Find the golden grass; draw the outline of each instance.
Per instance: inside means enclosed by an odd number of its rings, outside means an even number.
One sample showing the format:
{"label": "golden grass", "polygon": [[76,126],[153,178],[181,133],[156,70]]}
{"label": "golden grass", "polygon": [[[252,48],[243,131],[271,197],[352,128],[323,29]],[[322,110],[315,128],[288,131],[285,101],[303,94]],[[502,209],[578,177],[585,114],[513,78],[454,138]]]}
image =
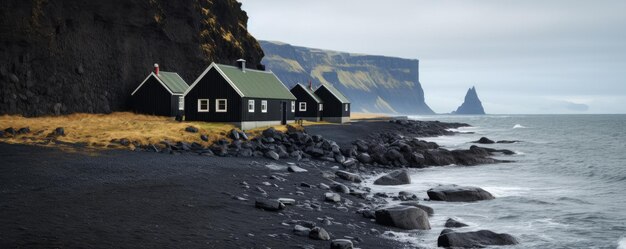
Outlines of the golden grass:
{"label": "golden grass", "polygon": [[[57,141],[73,144],[82,144],[92,148],[120,148],[121,146],[111,140],[119,140],[124,138],[143,145],[152,144],[157,144],[165,140],[173,142],[181,141],[190,142],[197,142],[206,146],[219,139],[225,137],[227,132],[235,127],[231,124],[221,123],[191,122],[178,122],[169,117],[142,115],[126,112],[119,112],[110,114],[87,114],[81,113],[62,116],[52,116],[28,118],[20,116],[12,116],[8,115],[0,116],[0,128],[14,127],[16,129],[29,126],[31,133],[10,138],[5,138],[0,140],[7,143],[34,144],[41,144],[48,140],[47,136],[58,127],[63,127],[67,135],[58,137]],[[187,126],[193,126],[199,129],[199,133],[184,132]],[[209,138],[209,142],[200,140],[200,134],[206,134]],[[132,143],[129,149],[134,149]]]}
{"label": "golden grass", "polygon": [[350,117],[352,119],[357,119],[361,120],[366,119],[383,119],[390,118],[392,117],[388,114],[374,113],[365,113],[355,112],[351,112]]}

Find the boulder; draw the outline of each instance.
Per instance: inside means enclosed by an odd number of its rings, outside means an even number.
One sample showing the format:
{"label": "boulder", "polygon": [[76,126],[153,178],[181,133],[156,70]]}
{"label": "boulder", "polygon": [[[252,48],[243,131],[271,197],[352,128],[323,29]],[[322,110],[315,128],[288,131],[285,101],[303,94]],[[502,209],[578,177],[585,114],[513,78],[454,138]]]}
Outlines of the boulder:
{"label": "boulder", "polygon": [[24,128],[20,128],[17,132],[17,134],[26,134],[30,133],[30,131],[29,127],[22,127]]}
{"label": "boulder", "polygon": [[381,177],[374,181],[375,186],[376,185],[397,185],[410,184],[411,180],[407,170],[397,170],[392,172],[391,172]]}
{"label": "boulder", "polygon": [[249,139],[247,134],[243,131],[239,131],[239,137],[243,140],[247,140]]}
{"label": "boulder", "polygon": [[350,192],[350,188],[345,185],[338,183],[334,183],[331,188],[332,188],[333,191],[340,193],[345,193],[349,194]]}
{"label": "boulder", "polygon": [[514,245],[518,243],[517,239],[511,235],[503,233],[499,234],[488,230],[483,230],[472,232],[455,232],[450,229],[444,229],[438,238],[438,246],[441,247],[468,248],[480,248],[488,246]]}
{"label": "boulder", "polygon": [[287,170],[290,172],[299,173],[308,172],[308,170],[302,168],[294,165],[290,165],[292,166],[288,166]]}
{"label": "boulder", "polygon": [[427,206],[420,204],[416,201],[408,201],[406,202],[401,202],[400,205],[417,207],[418,208],[424,211],[430,216],[434,215],[434,209],[428,206]]}
{"label": "boulder", "polygon": [[315,148],[314,146],[309,146],[303,151],[306,153],[312,156],[318,158],[316,157],[321,157],[325,155],[324,151],[323,150],[319,148]]}
{"label": "boulder", "polygon": [[353,249],[353,244],[351,240],[345,239],[336,239],[332,241],[330,247],[332,249]]}
{"label": "boulder", "polygon": [[367,153],[359,153],[356,158],[359,162],[364,163],[371,163],[372,161],[372,160],[371,156]]}
{"label": "boulder", "polygon": [[10,128],[7,128],[3,131],[7,134],[11,134],[10,135],[14,136],[18,133],[17,132],[13,127],[8,127]]}
{"label": "boulder", "polygon": [[279,154],[274,151],[268,150],[270,151],[268,151],[264,153],[265,157],[275,160],[279,160]]}
{"label": "boulder", "polygon": [[55,128],[55,129],[53,133],[56,136],[65,136],[65,132],[63,127],[59,127]]}
{"label": "boulder", "polygon": [[329,202],[340,202],[341,200],[341,199],[340,195],[336,193],[328,192],[329,193],[325,193],[325,200]]}
{"label": "boulder", "polygon": [[285,205],[295,205],[296,202],[295,199],[289,198],[278,198],[279,199],[277,200]]}
{"label": "boulder", "polygon": [[293,231],[293,233],[299,236],[308,236],[311,230],[312,229],[299,225],[295,225]]}
{"label": "boulder", "polygon": [[356,160],[352,158],[349,158],[344,161],[343,161],[342,165],[347,168],[356,165]]}
{"label": "boulder", "polygon": [[324,241],[330,240],[330,236],[326,230],[320,227],[315,227],[309,231],[309,238],[317,240],[326,240]]}
{"label": "boulder", "polygon": [[240,139],[240,135],[238,131],[235,129],[231,129],[229,133],[229,137],[234,140],[238,140]]}
{"label": "boulder", "polygon": [[257,199],[255,202],[255,207],[258,208],[268,211],[278,211],[284,209],[285,205],[283,203],[276,199]]}
{"label": "boulder", "polygon": [[424,211],[416,207],[408,206],[402,206],[397,206],[376,210],[375,214],[376,218],[376,223],[382,225],[395,227],[408,230],[412,229],[427,230],[431,230],[430,224],[428,218],[428,214]]}
{"label": "boulder", "polygon": [[480,188],[476,187],[463,186],[453,185],[442,185],[437,187],[429,189],[427,193],[430,199],[436,201],[461,202],[468,202],[494,199],[495,197],[488,192]]}
{"label": "boulder", "polygon": [[276,136],[277,131],[272,127],[271,127],[267,129],[262,132],[262,135],[267,138],[274,138],[275,134]]}
{"label": "boulder", "polygon": [[193,133],[197,133],[198,131],[198,129],[197,128],[192,126],[189,126],[185,128],[185,131],[188,132]]}
{"label": "boulder", "polygon": [[348,172],[346,171],[340,170],[336,172],[335,171],[335,175],[339,176],[338,177],[347,181],[355,182],[356,183],[360,183],[362,180],[360,176],[353,173]]}
{"label": "boulder", "polygon": [[486,144],[492,144],[496,143],[494,141],[489,139],[485,137],[481,137],[479,140],[475,141],[473,141],[473,143]]}
{"label": "boulder", "polygon": [[444,227],[449,228],[457,228],[469,226],[467,224],[463,223],[451,218],[449,218],[445,223]]}

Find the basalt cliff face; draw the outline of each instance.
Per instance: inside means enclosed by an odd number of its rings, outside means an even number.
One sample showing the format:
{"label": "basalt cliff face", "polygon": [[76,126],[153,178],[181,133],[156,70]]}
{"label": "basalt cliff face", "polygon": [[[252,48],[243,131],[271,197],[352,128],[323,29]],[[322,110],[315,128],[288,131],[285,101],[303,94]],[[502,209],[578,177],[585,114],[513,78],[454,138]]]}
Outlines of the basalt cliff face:
{"label": "basalt cliff face", "polygon": [[266,55],[263,60],[263,64],[272,71],[289,87],[299,83],[308,84],[310,79],[315,86],[321,83],[332,84],[349,98],[352,104],[352,110],[358,112],[392,113],[407,114],[434,114],[425,102],[423,90],[419,81],[419,60],[414,60],[390,57],[355,54],[293,46],[285,43],[265,41],[259,41]]}
{"label": "basalt cliff face", "polygon": [[248,67],[258,67],[263,54],[260,45],[247,31],[247,14],[241,10],[241,4],[233,0],[179,0],[175,1],[157,0],[64,1],[36,0],[2,0],[0,4],[0,83],[0,114],[19,114],[30,116],[79,112],[106,113],[113,111],[127,110],[130,93],[150,72],[154,63],[159,63],[162,70],[178,72],[189,84],[213,61],[233,65],[238,58],[246,58]]}
{"label": "basalt cliff face", "polygon": [[461,106],[458,107],[457,110],[452,112],[453,114],[476,115],[481,114],[485,114],[485,112],[481,102],[477,94],[475,87],[473,87],[468,90],[466,94],[465,99]]}

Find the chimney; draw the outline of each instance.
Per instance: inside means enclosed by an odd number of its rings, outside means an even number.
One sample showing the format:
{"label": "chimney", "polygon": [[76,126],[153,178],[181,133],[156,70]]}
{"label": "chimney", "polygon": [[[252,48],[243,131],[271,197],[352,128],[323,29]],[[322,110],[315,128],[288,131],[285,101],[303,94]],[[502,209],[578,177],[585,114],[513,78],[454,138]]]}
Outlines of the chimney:
{"label": "chimney", "polygon": [[154,73],[157,75],[159,75],[159,65],[155,63],[154,66]]}
{"label": "chimney", "polygon": [[312,85],[312,83],[310,79],[309,80],[309,89],[312,90],[313,90]]}
{"label": "chimney", "polygon": [[238,59],[240,60],[237,60],[237,63],[238,67],[243,71],[241,72],[245,72],[246,64],[246,60],[242,59]]}

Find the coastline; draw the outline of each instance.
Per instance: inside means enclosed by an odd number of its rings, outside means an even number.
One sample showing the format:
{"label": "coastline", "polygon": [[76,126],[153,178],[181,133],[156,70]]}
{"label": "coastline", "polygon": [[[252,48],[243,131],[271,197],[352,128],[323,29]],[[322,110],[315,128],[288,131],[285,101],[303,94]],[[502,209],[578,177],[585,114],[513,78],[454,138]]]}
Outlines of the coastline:
{"label": "coastline", "polygon": [[[118,151],[101,151],[98,156],[70,155],[52,148],[0,144],[6,164],[1,167],[3,197],[7,202],[3,219],[11,221],[5,229],[1,246],[13,247],[33,244],[42,246],[59,245],[73,247],[98,244],[92,230],[96,230],[114,245],[123,244],[131,247],[150,245],[157,247],[169,246],[200,247],[208,243],[217,247],[328,247],[328,241],[319,241],[296,235],[292,231],[295,225],[312,223],[327,230],[332,239],[349,239],[359,248],[396,248],[408,245],[381,234],[387,231],[402,231],[401,229],[379,225],[370,218],[363,218],[360,212],[364,209],[372,209],[386,203],[385,197],[376,196],[361,184],[343,180],[334,173],[338,170],[346,170],[367,177],[398,168],[376,164],[357,163],[349,166],[321,158],[283,159],[277,161],[262,157],[235,157],[201,156],[185,152],[172,155],[161,153]],[[454,134],[447,129],[466,124],[426,123],[413,127],[403,121],[378,121],[374,122],[357,122],[343,126],[312,126],[305,128],[309,134],[319,134],[345,148],[357,140],[377,140],[376,134],[402,133],[407,136],[433,136]],[[258,199],[292,198],[296,201],[295,205],[287,205],[284,210],[277,212],[264,211],[253,207]],[[324,194],[330,192],[320,182],[328,186],[343,185],[350,189],[349,193],[340,193],[341,202],[333,203],[324,201]],[[308,171],[301,173],[288,172],[286,167],[296,165]],[[25,158],[25,154],[36,154],[45,160]],[[37,203],[43,197],[47,201]],[[77,232],[85,229],[92,232]]]}

